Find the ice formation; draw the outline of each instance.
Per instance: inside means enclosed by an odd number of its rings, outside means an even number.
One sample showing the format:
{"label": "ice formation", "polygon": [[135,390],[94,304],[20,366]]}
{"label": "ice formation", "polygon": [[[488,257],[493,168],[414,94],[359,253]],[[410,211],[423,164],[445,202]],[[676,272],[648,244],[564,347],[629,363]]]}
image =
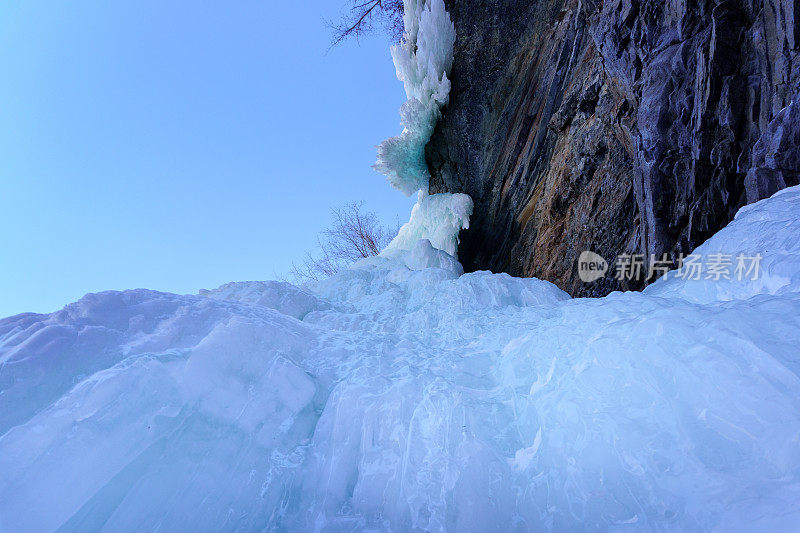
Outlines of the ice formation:
{"label": "ice formation", "polygon": [[401,43],[392,47],[392,55],[398,78],[403,81],[408,100],[400,109],[404,130],[400,136],[388,139],[378,146],[378,159],[374,168],[385,175],[392,186],[409,196],[415,192],[419,195],[417,204],[413,207],[410,219],[381,255],[391,257],[398,252],[412,250],[420,240],[428,240],[433,247],[456,257],[460,230],[468,228],[473,205],[469,195],[444,193],[428,195],[429,173],[425,159],[425,147],[440,116],[440,107],[447,103],[451,84],[447,76],[452,66],[455,31],[442,0],[404,0],[404,37]]}
{"label": "ice formation", "polygon": [[445,9],[443,0],[404,0],[404,22],[405,34],[402,42],[392,48],[392,55],[398,78],[403,81],[408,100],[401,108],[401,121],[404,129],[401,135],[383,141],[378,147],[378,157],[374,168],[386,176],[391,185],[408,196],[421,189],[428,191],[429,174],[425,160],[424,149],[440,116],[440,107],[447,103],[450,89],[450,82],[447,76],[452,66],[455,37],[454,27]]}
{"label": "ice formation", "polygon": [[470,197],[465,194],[442,193],[433,195],[429,195],[420,190],[418,202],[414,205],[409,222],[402,226],[397,235],[384,250],[383,255],[389,255],[399,250],[410,250],[422,239],[430,241],[434,248],[441,250],[456,258],[460,230],[469,228],[469,219],[472,213],[473,203]]}
{"label": "ice formation", "polygon": [[51,315],[25,314],[0,320],[0,531],[99,530],[290,530],[501,531],[598,529],[719,530],[797,530],[800,521],[800,311],[800,187],[743,209],[732,223],[699,250],[763,255],[760,281],[684,281],[670,276],[640,293],[615,293],[602,299],[572,299],[549,282],[481,272],[464,274],[455,258],[425,240],[367,260],[306,290],[278,282],[231,284],[187,297],[144,290],[93,294]]}

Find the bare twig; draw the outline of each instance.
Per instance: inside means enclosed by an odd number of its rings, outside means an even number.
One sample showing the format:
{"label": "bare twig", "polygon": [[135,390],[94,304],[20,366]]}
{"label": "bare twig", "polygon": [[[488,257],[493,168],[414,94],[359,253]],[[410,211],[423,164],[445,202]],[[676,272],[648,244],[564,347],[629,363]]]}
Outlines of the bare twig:
{"label": "bare twig", "polygon": [[327,23],[333,31],[332,47],[351,37],[358,38],[374,29],[376,22],[381,24],[391,39],[396,42],[400,40],[403,30],[403,0],[349,0],[349,9],[338,23]]}
{"label": "bare twig", "polygon": [[301,263],[293,265],[291,275],[297,282],[316,281],[332,276],[356,261],[364,258],[378,255],[399,231],[399,222],[395,228],[382,226],[376,214],[363,210],[364,202],[353,202],[332,210],[333,225],[321,233],[318,242],[319,254],[307,254]]}

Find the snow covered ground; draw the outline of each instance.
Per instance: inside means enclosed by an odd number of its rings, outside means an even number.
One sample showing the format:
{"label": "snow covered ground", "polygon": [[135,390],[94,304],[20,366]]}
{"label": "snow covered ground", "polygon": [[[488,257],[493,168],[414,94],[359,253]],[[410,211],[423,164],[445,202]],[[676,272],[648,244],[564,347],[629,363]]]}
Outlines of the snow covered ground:
{"label": "snow covered ground", "polygon": [[143,290],[91,294],[51,315],[25,314],[0,320],[0,531],[96,530],[427,530],[518,531],[548,529],[798,530],[800,518],[800,187],[742,209],[736,220],[697,251],[764,255],[759,282],[662,280],[641,293],[616,293],[601,299],[571,299],[549,282],[481,272],[463,275],[457,260],[424,241],[369,260],[308,290],[277,282],[234,283],[189,297]]}

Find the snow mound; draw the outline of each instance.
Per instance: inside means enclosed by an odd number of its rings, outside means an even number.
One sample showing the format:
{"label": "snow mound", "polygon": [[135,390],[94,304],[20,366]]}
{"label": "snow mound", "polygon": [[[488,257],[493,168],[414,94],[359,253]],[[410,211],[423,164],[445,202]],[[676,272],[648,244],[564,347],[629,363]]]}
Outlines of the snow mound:
{"label": "snow mound", "polygon": [[312,294],[286,282],[270,281],[252,281],[248,282],[231,282],[213,290],[201,290],[199,294],[214,299],[235,301],[267,307],[294,318],[301,319],[312,311],[328,309],[329,305]]}
{"label": "snow mound", "polygon": [[[800,217],[800,189],[793,187],[778,192],[770,198],[741,208],[734,221],[692,253],[708,258],[715,254],[721,254],[731,261],[729,279],[707,279],[705,274],[699,280],[676,278],[676,273],[667,273],[667,279],[660,279],[645,290],[647,294],[669,297],[679,297],[697,303],[746,299],[760,295],[774,295],[797,291],[800,284]],[[749,281],[744,284],[735,273],[739,255],[749,258],[760,257],[757,276],[743,271],[741,276]],[[753,262],[748,260],[744,266],[748,270]]]}
{"label": "snow mound", "polygon": [[429,177],[424,150],[440,117],[440,108],[448,102],[450,82],[447,76],[452,66],[455,37],[454,27],[445,9],[443,0],[404,0],[404,37],[401,43],[392,47],[391,51],[398,78],[403,81],[408,100],[401,107],[401,122],[404,127],[402,134],[383,141],[378,147],[378,158],[373,168],[386,176],[391,185],[408,196],[419,190],[427,190]]}
{"label": "snow mound", "polygon": [[800,187],[745,208],[731,225],[702,246],[707,251],[762,253],[767,281],[706,283],[667,278],[643,293],[615,293],[602,299],[572,299],[549,282],[481,272],[464,274],[455,258],[424,240],[369,259],[306,290],[275,282],[232,284],[187,297],[144,290],[93,294],[51,315],[26,314],[0,320],[0,531],[100,530],[259,530],[502,531],[598,529],[713,530],[796,530],[800,524],[800,266],[796,240]]}

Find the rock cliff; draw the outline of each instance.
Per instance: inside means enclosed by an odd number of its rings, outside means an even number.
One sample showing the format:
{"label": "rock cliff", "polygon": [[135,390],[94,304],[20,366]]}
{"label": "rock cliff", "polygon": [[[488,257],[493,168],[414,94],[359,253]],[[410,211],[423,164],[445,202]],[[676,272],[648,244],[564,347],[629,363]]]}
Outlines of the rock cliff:
{"label": "rock cliff", "polygon": [[[614,279],[614,260],[622,253],[675,259],[689,252],[730,221],[740,207],[800,181],[800,7],[798,0],[451,0],[446,4],[457,30],[450,100],[425,151],[431,174],[431,192],[466,192],[473,197],[475,208],[470,229],[462,233],[459,257],[468,271],[482,269],[547,279],[575,296],[603,295],[614,289],[641,289],[645,280],[621,281]],[[582,250],[594,250],[613,264],[607,276],[587,285],[577,277],[577,259]]]}

